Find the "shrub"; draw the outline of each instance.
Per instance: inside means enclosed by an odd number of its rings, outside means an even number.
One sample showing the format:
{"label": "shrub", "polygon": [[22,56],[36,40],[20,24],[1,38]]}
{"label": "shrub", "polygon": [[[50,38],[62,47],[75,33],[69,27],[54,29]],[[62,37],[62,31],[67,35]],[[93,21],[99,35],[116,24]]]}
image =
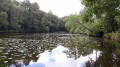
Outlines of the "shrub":
{"label": "shrub", "polygon": [[118,31],[117,30],[115,38],[116,37],[118,39],[120,39],[120,32]]}
{"label": "shrub", "polygon": [[90,32],[90,34],[95,36],[102,37],[104,33],[103,30],[102,25],[98,23],[95,23],[91,25],[92,27],[91,28],[92,32]]}

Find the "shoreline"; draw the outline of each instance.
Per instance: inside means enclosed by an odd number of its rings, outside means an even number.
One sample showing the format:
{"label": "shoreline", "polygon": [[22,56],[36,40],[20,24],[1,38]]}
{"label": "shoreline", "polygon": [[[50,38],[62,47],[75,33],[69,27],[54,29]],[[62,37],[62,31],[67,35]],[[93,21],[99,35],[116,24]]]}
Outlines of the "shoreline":
{"label": "shoreline", "polygon": [[110,40],[119,41],[120,43],[120,39],[116,38],[112,36],[113,37],[103,36],[102,38]]}
{"label": "shoreline", "polygon": [[[105,39],[109,40],[118,41],[120,42],[120,39],[117,38],[113,36],[105,36],[105,35],[101,37],[96,36],[92,35],[85,34],[83,33],[78,33],[81,35],[85,35],[91,37],[96,37]],[[15,32],[17,31],[13,32],[8,31],[6,32],[0,32],[0,36],[2,34],[27,34],[40,33],[55,33],[57,32]],[[57,33],[60,33],[59,30]],[[69,33],[68,31],[67,33]],[[74,34],[73,32],[72,34]],[[64,31],[64,33],[65,33],[65,32]]]}

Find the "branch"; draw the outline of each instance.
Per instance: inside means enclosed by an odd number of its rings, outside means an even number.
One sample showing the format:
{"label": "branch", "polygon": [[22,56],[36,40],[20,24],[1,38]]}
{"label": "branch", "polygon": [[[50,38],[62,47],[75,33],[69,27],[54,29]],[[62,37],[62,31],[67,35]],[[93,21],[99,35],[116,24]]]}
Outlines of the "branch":
{"label": "branch", "polygon": [[81,23],[79,21],[79,25],[80,24],[84,27],[91,32],[94,32],[88,28]]}

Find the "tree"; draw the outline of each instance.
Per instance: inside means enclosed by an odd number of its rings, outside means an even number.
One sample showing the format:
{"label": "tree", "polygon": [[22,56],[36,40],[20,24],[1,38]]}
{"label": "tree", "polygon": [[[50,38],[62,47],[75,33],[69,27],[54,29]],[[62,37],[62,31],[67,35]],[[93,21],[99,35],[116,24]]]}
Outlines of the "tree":
{"label": "tree", "polygon": [[8,22],[7,20],[8,16],[6,12],[0,12],[0,30],[7,30]]}
{"label": "tree", "polygon": [[104,21],[105,19],[104,24],[105,32],[110,32],[115,31],[117,27],[117,23],[114,18],[115,18],[116,14],[117,16],[120,11],[118,8],[119,8],[120,1],[118,0],[82,0],[82,2],[85,6],[86,10],[92,14],[92,15],[97,17],[98,18],[104,17]]}
{"label": "tree", "polygon": [[[58,27],[58,23],[60,24],[59,20],[61,19],[56,16],[57,15],[52,14],[52,12],[47,13],[41,10],[40,10],[39,6],[36,2],[34,3],[30,3],[30,1],[28,0],[24,0],[23,2],[19,2],[16,0],[0,0],[0,30],[15,32],[53,32],[57,31]],[[62,24],[63,26],[60,27],[64,27],[64,25],[65,24]]]}

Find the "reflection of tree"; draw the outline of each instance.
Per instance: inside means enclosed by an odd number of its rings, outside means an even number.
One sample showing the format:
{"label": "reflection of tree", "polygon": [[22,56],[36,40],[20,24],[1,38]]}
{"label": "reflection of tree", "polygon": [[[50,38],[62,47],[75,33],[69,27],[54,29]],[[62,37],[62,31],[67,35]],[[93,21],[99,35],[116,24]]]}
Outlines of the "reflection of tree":
{"label": "reflection of tree", "polygon": [[[97,38],[88,37],[80,36],[69,36],[71,37],[67,38],[67,44],[65,45],[68,49],[69,47],[69,51],[66,51],[66,52],[68,55],[68,57],[74,57],[76,59],[80,57],[81,56],[88,56],[86,55],[90,56],[88,55],[94,52],[92,51],[95,50],[96,52],[96,59],[95,61],[91,58],[89,56],[89,60],[85,63],[85,67],[120,67],[120,42],[106,41],[105,39],[105,41],[101,39]],[[97,55],[97,51],[102,51],[101,52],[100,54],[99,57]]]}
{"label": "reflection of tree", "polygon": [[94,50],[98,51],[97,50],[98,45],[96,45],[100,43],[99,42],[95,40],[94,40],[90,37],[80,36],[76,35],[78,36],[71,36],[69,37],[71,38],[67,39],[67,43],[66,47],[69,48],[69,51],[65,52],[70,56],[68,57],[74,57],[76,59],[80,57],[81,56],[86,56],[94,52],[92,51]]}
{"label": "reflection of tree", "polygon": [[[76,59],[80,57],[81,56],[86,56],[92,53],[94,52],[92,51],[96,51],[96,61],[94,61],[90,58],[86,63],[86,67],[120,67],[120,43],[118,43],[103,41],[102,39],[89,37],[79,35],[75,35],[59,34],[55,33],[57,34],[37,34],[19,35],[13,36],[6,38],[1,38],[0,41],[0,46],[6,48],[2,49],[3,53],[2,52],[1,56],[6,56],[6,60],[8,61],[8,66],[10,66],[12,64],[17,67],[17,66],[28,65],[32,61],[36,63],[39,57],[38,56],[39,54],[44,52],[45,50],[52,51],[52,49],[58,46],[58,45],[62,45],[68,48],[70,50],[66,51],[66,53],[68,56],[69,57],[74,57]],[[97,55],[97,51],[101,51],[101,54],[98,58]],[[23,63],[24,64],[20,64],[17,62],[22,61]],[[3,60],[2,63],[4,62]]]}
{"label": "reflection of tree", "polygon": [[6,67],[7,65],[7,63],[3,63],[3,61],[6,61],[6,58],[2,58],[0,55],[0,67]]}
{"label": "reflection of tree", "polygon": [[[9,36],[8,38],[4,38],[4,37],[0,39],[0,46],[5,48],[1,51],[5,52],[1,54],[3,55],[1,56],[5,56],[7,61],[8,61],[8,66],[12,66],[10,65],[12,64],[17,67],[22,67],[20,66],[27,65],[25,66],[29,65],[29,64],[31,61],[36,62],[37,62],[37,61],[39,57],[38,55],[41,53],[42,53],[46,50],[52,51],[51,50],[54,48],[59,44],[64,44],[65,42],[64,43],[64,38],[61,38],[61,35],[57,34],[34,34],[30,35],[32,34],[29,34],[25,35],[19,35]],[[19,63],[19,62],[23,62],[24,63]],[[1,62],[4,63],[4,61]]]}
{"label": "reflection of tree", "polygon": [[[101,45],[99,49],[102,51],[101,54],[97,60],[93,62],[90,61],[92,60],[90,60],[86,62],[86,66],[84,67],[120,67],[120,53],[119,53],[115,51],[119,49],[119,48],[115,46],[117,44],[118,46],[118,43],[120,44],[119,42],[113,42],[114,41],[111,42],[105,41],[104,44]],[[93,65],[95,66],[92,66]]]}

